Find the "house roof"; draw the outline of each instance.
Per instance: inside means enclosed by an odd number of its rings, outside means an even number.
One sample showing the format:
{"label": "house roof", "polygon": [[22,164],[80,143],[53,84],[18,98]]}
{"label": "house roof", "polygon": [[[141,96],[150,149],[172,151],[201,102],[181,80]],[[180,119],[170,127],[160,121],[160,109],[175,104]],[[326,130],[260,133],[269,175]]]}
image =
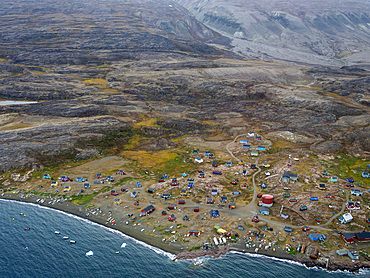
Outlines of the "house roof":
{"label": "house roof", "polygon": [[353,239],[356,234],[357,233],[344,232],[343,234],[342,232],[342,237],[346,239],[347,240]]}
{"label": "house roof", "polygon": [[151,211],[154,210],[154,206],[152,205],[150,205],[148,206],[141,211],[145,211],[146,213]]}
{"label": "house roof", "polygon": [[269,208],[262,206],[260,209],[260,211],[269,212]]}
{"label": "house roof", "polygon": [[361,233],[356,233],[356,237],[361,240],[362,239],[370,239],[370,232],[359,232]]}

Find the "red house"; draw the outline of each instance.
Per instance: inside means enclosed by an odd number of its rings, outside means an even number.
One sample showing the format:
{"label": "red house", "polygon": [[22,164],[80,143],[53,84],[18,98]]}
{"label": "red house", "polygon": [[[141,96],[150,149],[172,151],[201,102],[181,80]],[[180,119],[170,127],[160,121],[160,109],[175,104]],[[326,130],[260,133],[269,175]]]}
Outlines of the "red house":
{"label": "red house", "polygon": [[175,210],[176,208],[176,206],[174,205],[169,205],[168,208],[170,210]]}
{"label": "red house", "polygon": [[185,204],[185,200],[180,200],[179,199],[178,204]]}
{"label": "red house", "polygon": [[356,233],[356,235],[355,235],[357,240],[361,242],[370,242],[370,232],[359,232],[361,233]]}
{"label": "red house", "polygon": [[141,213],[145,215],[147,215],[154,211],[155,209],[153,205],[150,205],[145,208],[141,210]]}
{"label": "red house", "polygon": [[199,212],[199,207],[194,207],[194,212]]}
{"label": "red house", "polygon": [[342,238],[348,243],[352,243],[350,244],[354,243],[354,237],[357,235],[354,233],[341,233]]}
{"label": "red house", "polygon": [[196,230],[189,230],[189,235],[193,235],[198,236],[200,235],[200,231]]}
{"label": "red house", "polygon": [[171,222],[176,220],[176,218],[174,214],[172,214],[172,215],[168,217],[168,221],[172,221]]}

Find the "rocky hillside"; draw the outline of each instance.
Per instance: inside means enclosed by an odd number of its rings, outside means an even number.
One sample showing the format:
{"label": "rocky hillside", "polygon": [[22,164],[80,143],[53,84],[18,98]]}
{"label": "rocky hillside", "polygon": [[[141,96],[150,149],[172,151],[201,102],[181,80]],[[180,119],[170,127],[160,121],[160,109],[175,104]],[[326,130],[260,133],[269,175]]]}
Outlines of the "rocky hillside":
{"label": "rocky hillside", "polygon": [[266,0],[258,1],[234,0],[175,0],[194,14],[197,19],[214,29],[231,38],[234,51],[260,59],[281,60],[323,65],[341,65],[354,63],[370,65],[370,9],[369,2],[365,0],[347,1],[342,0],[318,1],[308,1],[300,0],[288,1],[278,0],[270,1]]}
{"label": "rocky hillside", "polygon": [[117,154],[124,149],[138,148],[153,151],[176,147],[180,136],[229,138],[253,129],[265,135],[290,132],[300,139],[290,143],[321,152],[348,151],[368,155],[370,143],[369,72],[357,67],[331,68],[253,61],[231,51],[230,44],[235,42],[207,27],[174,1],[132,1],[108,0],[104,2],[72,0],[62,4],[58,1],[41,0],[36,3],[32,0],[12,1],[4,0],[0,6],[0,99],[19,100],[33,100],[39,103],[24,105],[0,106],[0,148],[2,155],[0,171],[46,164],[73,158],[90,158],[101,155],[107,147]]}

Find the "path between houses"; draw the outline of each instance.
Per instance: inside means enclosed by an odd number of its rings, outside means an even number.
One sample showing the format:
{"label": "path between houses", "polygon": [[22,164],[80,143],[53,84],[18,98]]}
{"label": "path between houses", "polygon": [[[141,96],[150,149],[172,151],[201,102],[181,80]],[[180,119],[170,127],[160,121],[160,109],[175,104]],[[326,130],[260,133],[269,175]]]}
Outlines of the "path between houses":
{"label": "path between houses", "polygon": [[341,211],[339,213],[335,214],[324,224],[319,226],[320,227],[325,227],[329,224],[335,219],[343,213],[346,207],[346,205],[349,201],[349,198],[348,193],[349,192],[345,191],[346,195],[346,203],[343,204],[342,207]]}
{"label": "path between houses", "polygon": [[[250,203],[240,209],[244,210],[243,211],[244,216],[248,217],[252,217],[258,214],[258,207],[256,203],[257,193],[257,189],[255,181],[255,178],[258,173],[260,173],[261,169],[258,165],[259,158],[257,158],[256,163],[258,171],[254,173],[252,177],[253,187],[254,192],[253,193],[253,197]],[[259,215],[259,219],[275,226],[282,230],[283,230],[285,226],[289,226],[293,228],[300,228],[303,226],[291,225],[282,222],[274,221],[265,217],[266,216]],[[309,226],[310,228],[315,229],[320,229],[329,231],[333,231],[332,229],[326,228],[326,225],[330,224],[338,215],[343,213],[345,209],[345,203],[340,212],[329,219],[325,224],[321,225],[313,226]],[[246,134],[242,134],[237,136],[230,142],[226,145],[226,149],[235,160],[240,161],[229,149],[229,146],[236,141],[239,137],[248,135]],[[347,203],[348,201],[348,193],[346,192]],[[273,144],[269,141],[269,147]]]}

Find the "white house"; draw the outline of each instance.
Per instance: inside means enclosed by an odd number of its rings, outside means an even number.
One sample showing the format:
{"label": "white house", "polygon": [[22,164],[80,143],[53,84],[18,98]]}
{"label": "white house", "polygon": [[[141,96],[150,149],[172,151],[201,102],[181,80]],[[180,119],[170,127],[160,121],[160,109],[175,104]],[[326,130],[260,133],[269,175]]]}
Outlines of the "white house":
{"label": "white house", "polygon": [[352,221],[353,219],[352,215],[350,214],[352,213],[346,213],[342,216],[338,218],[340,219],[338,219],[341,223],[342,224],[348,223]]}
{"label": "white house", "polygon": [[203,159],[199,157],[196,157],[195,160],[195,162],[199,163],[203,163]]}

